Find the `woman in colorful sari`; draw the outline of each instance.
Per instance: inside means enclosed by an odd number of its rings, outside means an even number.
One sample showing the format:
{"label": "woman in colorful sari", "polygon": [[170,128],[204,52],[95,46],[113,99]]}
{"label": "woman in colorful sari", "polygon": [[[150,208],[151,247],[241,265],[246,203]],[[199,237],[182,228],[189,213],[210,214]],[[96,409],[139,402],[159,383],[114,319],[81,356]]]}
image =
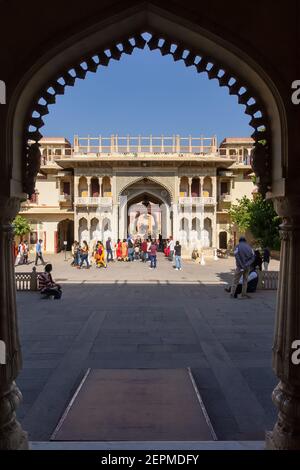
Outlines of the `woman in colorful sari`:
{"label": "woman in colorful sari", "polygon": [[121,246],[122,252],[122,260],[124,261],[128,261],[128,248],[127,244],[126,239],[124,239],[121,245],[123,246]]}
{"label": "woman in colorful sari", "polygon": [[98,242],[96,248],[96,249],[94,257],[96,262],[96,267],[101,268],[101,267],[105,267],[106,268],[107,266],[105,262],[105,250],[103,245],[102,242]]}
{"label": "woman in colorful sari", "polygon": [[118,261],[122,260],[122,244],[119,238],[116,245],[116,257]]}

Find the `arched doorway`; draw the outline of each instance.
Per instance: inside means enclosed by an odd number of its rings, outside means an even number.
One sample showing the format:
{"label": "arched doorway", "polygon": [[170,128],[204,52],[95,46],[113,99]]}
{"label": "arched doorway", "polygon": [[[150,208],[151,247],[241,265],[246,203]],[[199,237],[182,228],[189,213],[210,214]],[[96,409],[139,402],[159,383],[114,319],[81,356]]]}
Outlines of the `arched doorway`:
{"label": "arched doorway", "polygon": [[100,223],[98,219],[99,218],[94,218],[91,220],[90,227],[90,240],[95,240],[93,241],[100,240],[101,240],[101,236]]}
{"label": "arched doorway", "polygon": [[121,201],[119,217],[119,238],[126,238],[128,235],[144,237],[150,236],[158,239],[161,234],[162,239],[167,239],[172,234],[171,219],[170,213],[171,209],[172,196],[170,190],[157,179],[149,176],[144,178],[140,178],[128,185],[121,191],[120,196]]}
{"label": "arched doorway", "polygon": [[208,248],[212,247],[212,220],[209,218],[205,218],[204,221],[204,228],[202,232],[202,247],[204,248]]}
{"label": "arched doorway", "polygon": [[74,241],[74,222],[73,220],[65,219],[58,223],[57,230],[58,237],[57,242],[57,252],[63,251],[65,249],[65,245],[64,242],[67,242],[66,248],[68,251],[71,250],[71,247]]}
{"label": "arched doorway", "polygon": [[90,236],[88,228],[88,222],[86,218],[82,218],[79,220],[78,239],[80,244],[82,244],[84,240],[85,241],[89,242],[90,240]]}
{"label": "arched doorway", "polygon": [[151,194],[147,193],[143,193],[138,195],[128,203],[127,222],[127,231],[129,235],[143,239],[147,238],[158,239],[164,230],[166,229],[161,225],[167,221],[162,221],[162,201]]}
{"label": "arched doorway", "polygon": [[228,239],[228,233],[224,231],[223,231],[219,233],[219,248],[222,249],[227,249]]}

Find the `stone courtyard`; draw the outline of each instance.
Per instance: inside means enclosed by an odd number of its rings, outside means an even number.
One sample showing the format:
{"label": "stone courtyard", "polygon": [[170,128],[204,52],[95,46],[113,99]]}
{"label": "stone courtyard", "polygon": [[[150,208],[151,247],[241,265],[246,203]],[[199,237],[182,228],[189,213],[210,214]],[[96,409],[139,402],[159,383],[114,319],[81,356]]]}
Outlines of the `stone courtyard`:
{"label": "stone courtyard", "polygon": [[[276,412],[271,400],[271,394],[277,381],[271,369],[271,353],[275,313],[276,291],[259,291],[244,301],[232,299],[224,291],[225,284],[230,281],[234,262],[233,258],[215,261],[207,258],[205,267],[190,261],[184,261],[182,272],[175,271],[169,262],[160,254],[157,270],[150,270],[144,263],[111,263],[107,269],[78,270],[70,267],[70,256],[62,254],[45,256],[46,260],[54,264],[53,277],[64,286],[61,301],[41,300],[38,292],[19,292],[17,296],[20,334],[23,350],[23,370],[16,380],[23,394],[23,403],[19,409],[18,417],[32,441],[48,441],[88,368],[106,369],[157,368],[190,368],[215,431],[219,440],[264,440],[264,431],[272,428],[276,419]],[[32,270],[32,265],[16,267],[16,271]],[[271,261],[270,269],[278,270],[278,262]]]}

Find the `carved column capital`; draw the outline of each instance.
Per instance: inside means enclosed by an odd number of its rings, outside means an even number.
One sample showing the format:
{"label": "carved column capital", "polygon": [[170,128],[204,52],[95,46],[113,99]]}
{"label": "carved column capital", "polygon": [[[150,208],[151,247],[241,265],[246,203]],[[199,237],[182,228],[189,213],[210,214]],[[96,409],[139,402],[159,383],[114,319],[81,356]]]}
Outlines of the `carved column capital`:
{"label": "carved column capital", "polygon": [[281,218],[286,219],[294,224],[300,224],[300,195],[295,195],[295,196],[276,198],[274,199],[274,203],[275,209],[278,214]]}

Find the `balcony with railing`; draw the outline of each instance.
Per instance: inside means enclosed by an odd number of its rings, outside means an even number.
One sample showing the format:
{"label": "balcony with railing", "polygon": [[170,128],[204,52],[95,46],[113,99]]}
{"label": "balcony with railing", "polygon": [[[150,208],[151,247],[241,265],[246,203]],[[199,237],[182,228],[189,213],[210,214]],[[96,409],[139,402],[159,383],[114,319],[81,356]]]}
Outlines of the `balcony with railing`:
{"label": "balcony with railing", "polygon": [[228,193],[229,194],[221,194],[219,200],[221,201],[219,202],[228,203],[232,203],[232,195]]}
{"label": "balcony with railing", "polygon": [[112,205],[112,197],[102,196],[104,197],[76,197],[75,200],[75,205],[78,206],[102,206],[111,207]]}
{"label": "balcony with railing", "polygon": [[59,197],[59,202],[65,204],[71,205],[72,203],[72,198],[70,194],[60,194]]}
{"label": "balcony with railing", "polygon": [[216,205],[216,198],[212,197],[180,197],[179,200],[179,204],[184,205]]}

